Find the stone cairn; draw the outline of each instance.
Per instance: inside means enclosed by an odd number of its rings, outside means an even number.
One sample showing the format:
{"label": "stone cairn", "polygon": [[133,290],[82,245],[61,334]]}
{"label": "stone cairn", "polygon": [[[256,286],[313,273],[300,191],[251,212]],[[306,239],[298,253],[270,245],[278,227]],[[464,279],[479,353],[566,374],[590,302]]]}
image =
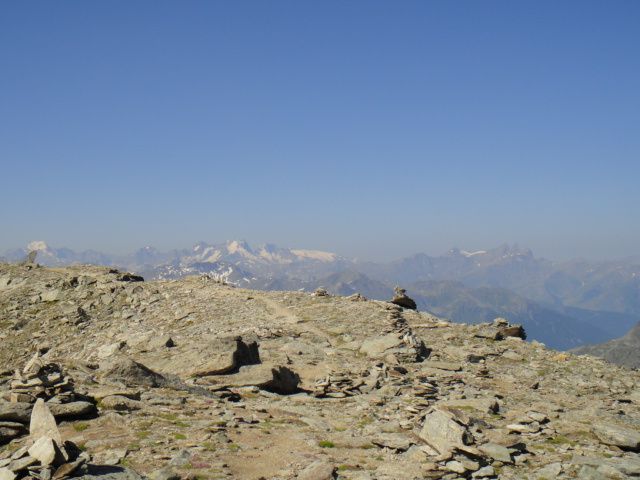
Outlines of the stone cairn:
{"label": "stone cairn", "polygon": [[0,458],[0,480],[16,480],[29,478],[41,480],[61,480],[73,475],[81,466],[89,461],[90,457],[87,453],[81,451],[72,441],[63,441],[54,417],[42,398],[38,398],[32,411],[29,432],[30,436],[26,445],[12,453]]}
{"label": "stone cairn", "polygon": [[321,286],[317,288],[311,295],[315,297],[329,297],[330,295],[326,289],[323,287]]}
{"label": "stone cairn", "polygon": [[10,384],[9,402],[15,402],[34,403],[37,399],[41,399],[55,403],[67,403],[76,400],[73,380],[71,377],[65,376],[60,365],[55,363],[44,363],[37,352],[21,371],[16,369],[13,379]]}
{"label": "stone cairn", "polygon": [[415,301],[406,295],[406,290],[397,286],[394,289],[394,296],[390,302],[403,308],[414,310],[417,310],[417,305]]}

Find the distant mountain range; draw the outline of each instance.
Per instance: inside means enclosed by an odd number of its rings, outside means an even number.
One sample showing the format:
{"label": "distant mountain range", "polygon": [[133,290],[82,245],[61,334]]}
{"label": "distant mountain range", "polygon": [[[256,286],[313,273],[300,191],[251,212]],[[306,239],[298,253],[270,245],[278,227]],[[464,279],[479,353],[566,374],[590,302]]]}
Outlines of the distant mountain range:
{"label": "distant mountain range", "polygon": [[638,324],[633,328],[623,337],[605,342],[601,344],[583,346],[573,350],[574,353],[583,354],[587,354],[601,357],[613,363],[627,366],[631,368],[640,368],[640,324]]}
{"label": "distant mountain range", "polygon": [[640,321],[640,262],[638,258],[601,262],[578,260],[557,262],[535,257],[529,249],[505,245],[493,249],[470,252],[454,248],[440,257],[419,254],[387,263],[360,262],[331,253],[312,250],[290,249],[268,244],[253,248],[245,241],[231,241],[221,244],[198,243],[190,249],[162,252],[152,247],[144,247],[128,255],[116,256],[94,251],[75,252],[66,248],[53,248],[38,240],[25,248],[6,251],[5,260],[17,261],[25,257],[30,250],[38,250],[38,263],[52,266],[81,263],[117,266],[140,274],[149,279],[173,279],[195,274],[207,274],[242,287],[266,290],[313,290],[321,285],[334,294],[348,295],[357,292],[374,299],[390,299],[394,285],[403,285],[421,308],[459,322],[480,323],[501,316],[524,325],[530,337],[557,349],[568,349],[606,341],[623,335]]}

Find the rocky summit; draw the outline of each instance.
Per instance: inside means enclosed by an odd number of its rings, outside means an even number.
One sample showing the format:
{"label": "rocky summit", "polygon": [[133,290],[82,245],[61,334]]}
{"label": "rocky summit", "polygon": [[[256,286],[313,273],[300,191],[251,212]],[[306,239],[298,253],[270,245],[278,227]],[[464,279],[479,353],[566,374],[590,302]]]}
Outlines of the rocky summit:
{"label": "rocky summit", "polygon": [[71,478],[115,480],[200,478],[259,479],[399,479],[619,479],[640,477],[640,373],[593,357],[556,352],[539,343],[526,341],[524,329],[503,319],[475,325],[453,324],[412,308],[412,303],[373,301],[356,294],[344,298],[323,292],[258,292],[236,288],[208,276],[153,282],[109,268],[81,266],[48,269],[28,262],[21,265],[0,264],[0,480],[60,480]]}

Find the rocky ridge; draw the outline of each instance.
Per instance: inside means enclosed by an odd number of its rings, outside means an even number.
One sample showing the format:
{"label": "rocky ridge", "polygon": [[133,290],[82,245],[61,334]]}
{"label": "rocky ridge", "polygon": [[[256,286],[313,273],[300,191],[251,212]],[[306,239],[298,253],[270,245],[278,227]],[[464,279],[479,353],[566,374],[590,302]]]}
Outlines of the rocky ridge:
{"label": "rocky ridge", "polygon": [[610,362],[636,369],[640,368],[640,322],[630,330],[627,334],[620,338],[614,339],[600,344],[584,346],[574,350],[574,353],[594,355],[605,359]]}
{"label": "rocky ridge", "polygon": [[[235,288],[207,277],[143,283],[139,277],[100,267],[45,268],[28,265],[0,265],[0,454],[1,480],[24,476],[26,471],[6,469],[33,440],[26,432],[36,405],[46,405],[58,422],[61,445],[71,442],[92,457],[94,465],[118,465],[109,469],[71,472],[67,477],[95,475],[116,480],[141,475],[152,478],[329,479],[515,479],[574,478],[595,479],[640,477],[640,372],[611,365],[597,358],[556,352],[540,344],[523,342],[524,330],[503,319],[476,325],[456,324],[388,302],[370,301],[361,296],[342,297],[298,292],[259,292]],[[28,470],[27,476],[48,480],[46,472]],[[86,411],[69,405],[84,404]]]}

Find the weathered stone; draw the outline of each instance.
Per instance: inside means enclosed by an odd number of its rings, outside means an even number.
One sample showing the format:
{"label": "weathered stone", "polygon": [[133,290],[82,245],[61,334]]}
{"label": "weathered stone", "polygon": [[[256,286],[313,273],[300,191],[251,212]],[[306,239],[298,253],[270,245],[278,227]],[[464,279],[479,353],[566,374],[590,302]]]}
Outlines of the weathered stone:
{"label": "weathered stone", "polygon": [[497,413],[500,408],[497,399],[492,397],[460,399],[450,400],[441,401],[440,405],[453,408],[473,409],[481,413]]}
{"label": "weathered stone", "polygon": [[504,339],[510,337],[514,337],[524,339],[522,340],[526,339],[526,333],[523,327],[519,325],[515,325],[511,326],[505,327],[498,330],[498,339]]}
{"label": "weathered stone", "polygon": [[90,390],[89,393],[90,396],[97,401],[101,401],[103,399],[107,397],[116,395],[121,396],[128,398],[132,400],[141,400],[141,389],[114,388],[107,387],[105,388],[101,388],[94,390]]}
{"label": "weathered stone", "polygon": [[529,423],[524,424],[520,423],[509,424],[505,427],[509,430],[513,432],[524,433],[537,433],[541,428],[537,422]]}
{"label": "weathered stone", "polygon": [[42,399],[38,399],[35,404],[32,411],[31,416],[29,431],[32,441],[36,441],[42,437],[47,437],[53,440],[58,444],[62,444],[62,439],[53,414],[49,409],[46,403]]}
{"label": "weathered stone", "polygon": [[391,303],[407,309],[415,310],[417,309],[417,305],[415,301],[406,295],[406,290],[395,286],[394,296],[390,302]]}
{"label": "weathered stone", "polygon": [[16,474],[7,468],[1,467],[0,468],[0,480],[15,480],[16,476]]}
{"label": "weathered stone", "polygon": [[245,343],[240,336],[233,339],[219,339],[220,352],[211,360],[205,365],[197,368],[191,372],[191,376],[207,376],[222,375],[232,373],[236,371],[243,366],[255,365],[260,363],[259,347],[256,341]]}
{"label": "weathered stone", "polygon": [[479,450],[484,454],[498,461],[505,463],[514,463],[510,453],[509,449],[501,445],[496,444],[492,443],[487,443],[482,445],[478,446],[478,450]]}
{"label": "weathered stone", "polygon": [[117,342],[111,344],[102,346],[97,349],[96,354],[99,359],[105,359],[115,354],[121,350],[126,344],[126,342],[121,341]]}
{"label": "weathered stone", "polygon": [[601,423],[593,426],[592,430],[601,442],[609,445],[613,445],[625,449],[636,451],[640,450],[640,432],[612,424],[607,424]]}
{"label": "weathered stone", "polygon": [[26,433],[26,429],[24,425],[20,423],[16,422],[12,422],[0,421],[0,445],[9,441]]}
{"label": "weathered stone", "polygon": [[41,465],[47,467],[51,465],[64,463],[64,458],[62,453],[53,439],[47,436],[43,436],[34,442],[28,451],[29,455],[39,461]]}
{"label": "weathered stone", "polygon": [[62,403],[49,403],[47,404],[55,418],[59,420],[63,420],[87,418],[93,417],[97,412],[97,408],[93,403],[86,401],[74,401],[76,402]]}
{"label": "weathered stone", "polygon": [[371,358],[381,358],[389,350],[397,348],[404,344],[403,340],[396,334],[392,334],[368,339],[364,341],[359,352]]}
{"label": "weathered stone", "polygon": [[164,383],[165,379],[161,374],[157,373],[145,366],[127,357],[122,356],[100,365],[103,372],[102,376],[106,379],[123,384],[128,387],[140,386],[151,387],[159,387]]}
{"label": "weathered stone", "polygon": [[237,375],[239,383],[243,386],[255,385],[260,388],[277,393],[288,394],[297,392],[300,381],[300,377],[293,371],[286,366],[254,365],[256,366],[250,366],[242,367]]}
{"label": "weathered stone", "polygon": [[51,480],[60,480],[67,477],[72,475],[77,469],[86,463],[87,459],[81,456],[77,460],[70,462],[64,464],[57,468],[54,472]]}
{"label": "weathered stone", "polygon": [[331,480],[335,478],[336,467],[328,461],[324,460],[317,460],[309,465],[300,472],[297,477],[300,480]]}
{"label": "weathered stone", "polygon": [[147,476],[151,480],[181,480],[182,476],[173,469],[174,468],[169,467],[165,467],[154,471]]}
{"label": "weathered stone", "polygon": [[117,395],[113,395],[102,398],[100,405],[102,409],[120,411],[129,411],[138,410],[143,407],[143,403],[123,396]]}
{"label": "weathered stone", "polygon": [[562,464],[559,462],[555,462],[546,465],[540,469],[535,472],[534,477],[537,480],[554,479],[558,477],[562,471]]}
{"label": "weathered stone", "polygon": [[115,449],[102,452],[99,458],[95,456],[94,461],[98,461],[102,465],[111,465],[111,466],[119,464],[126,456],[128,452],[127,449]]}
{"label": "weathered stone", "polygon": [[371,441],[371,443],[380,447],[390,448],[391,449],[400,452],[407,451],[410,447],[416,443],[416,441],[406,435],[398,433],[382,433],[374,437]]}
{"label": "weathered stone", "polygon": [[489,465],[484,467],[483,467],[478,470],[472,474],[472,478],[487,478],[494,477],[495,475],[495,471],[493,467]]}
{"label": "weathered stone", "polygon": [[171,348],[175,347],[175,343],[171,336],[167,335],[163,335],[158,337],[152,338],[149,342],[148,346],[150,349]]}
{"label": "weathered stone", "polygon": [[455,461],[450,461],[445,464],[445,466],[446,470],[461,474],[465,474],[466,470],[462,463],[454,460]]}
{"label": "weathered stone", "polygon": [[323,287],[319,287],[315,289],[315,290],[312,294],[312,296],[317,297],[326,297],[330,296],[327,290]]}
{"label": "weathered stone", "polygon": [[23,457],[15,459],[8,465],[8,469],[14,472],[18,472],[22,471],[35,464],[38,463],[38,460],[28,455]]}
{"label": "weathered stone", "polygon": [[470,436],[465,427],[453,420],[451,414],[445,411],[436,408],[430,413],[425,416],[424,423],[419,435],[422,439],[439,452],[443,456],[452,454],[455,448],[469,443]]}
{"label": "weathered stone", "polygon": [[13,403],[0,401],[0,421],[10,421],[24,423],[28,423],[30,418],[33,405],[29,403]]}
{"label": "weathered stone", "polygon": [[426,361],[422,364],[425,368],[433,368],[441,370],[452,371],[461,371],[463,366],[457,363],[450,362],[434,361],[430,360]]}

